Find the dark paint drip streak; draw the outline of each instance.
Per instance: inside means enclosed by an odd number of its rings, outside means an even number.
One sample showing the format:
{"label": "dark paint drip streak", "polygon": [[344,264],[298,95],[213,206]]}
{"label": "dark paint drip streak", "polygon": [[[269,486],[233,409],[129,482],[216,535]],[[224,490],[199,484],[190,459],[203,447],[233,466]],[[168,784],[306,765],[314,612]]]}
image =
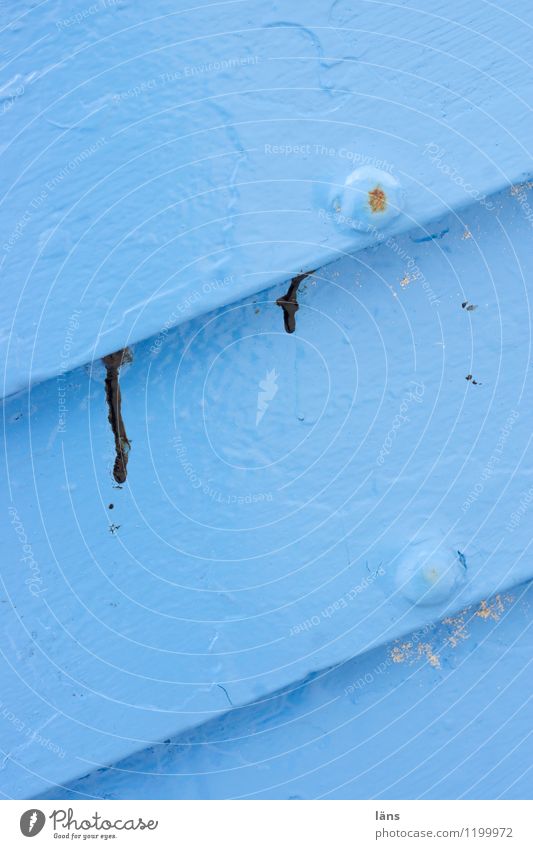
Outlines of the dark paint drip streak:
{"label": "dark paint drip streak", "polygon": [[284,326],[287,333],[293,333],[296,328],[295,315],[299,308],[297,297],[300,284],[305,278],[314,273],[315,269],[304,273],[292,278],[289,288],[286,294],[277,300],[276,304],[282,308],[284,313]]}
{"label": "dark paint drip streak", "polygon": [[118,351],[103,358],[103,362],[106,368],[105,390],[108,409],[108,419],[111,426],[115,441],[116,456],[113,471],[114,480],[120,484],[126,482],[128,457],[131,446],[126,431],[121,411],[121,394],[119,382],[119,372],[122,365],[127,362],[131,362],[132,357],[130,349],[126,348]]}

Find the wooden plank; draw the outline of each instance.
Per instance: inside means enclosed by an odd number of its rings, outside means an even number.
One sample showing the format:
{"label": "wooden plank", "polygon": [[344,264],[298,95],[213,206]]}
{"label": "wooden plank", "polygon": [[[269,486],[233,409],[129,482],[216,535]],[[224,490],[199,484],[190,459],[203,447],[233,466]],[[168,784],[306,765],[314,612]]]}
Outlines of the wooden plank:
{"label": "wooden plank", "polygon": [[526,175],[531,169],[533,78],[530,61],[533,42],[529,1],[515,0],[502,8],[480,1],[441,0],[424,9],[411,2],[311,2],[279,8],[268,0],[189,4],[161,0],[151,12],[121,0],[39,3],[5,24],[3,77],[2,220],[1,269],[5,285],[0,311],[1,358],[4,365],[4,396],[152,335],[165,328],[283,280],[310,267],[320,267],[346,251],[364,247],[370,240],[364,187],[376,179],[375,172],[360,174],[363,195],[337,202],[353,170],[374,168],[398,182],[387,215],[370,216],[379,229],[400,231],[482,197]]}
{"label": "wooden plank", "polygon": [[329,266],[301,283],[295,333],[286,334],[277,300],[286,289],[279,287],[182,325],[134,348],[133,361],[121,374],[122,414],[130,446],[127,483],[118,489],[112,478],[116,447],[109,421],[102,363],[40,386],[5,403],[5,459],[10,501],[3,518],[4,557],[2,609],[3,702],[9,716],[0,725],[3,752],[2,788],[11,795],[29,795],[87,772],[91,764],[112,762],[201,723],[233,706],[257,700],[328,665],[336,664],[531,577],[530,289],[531,255],[530,189],[521,188],[412,232]]}

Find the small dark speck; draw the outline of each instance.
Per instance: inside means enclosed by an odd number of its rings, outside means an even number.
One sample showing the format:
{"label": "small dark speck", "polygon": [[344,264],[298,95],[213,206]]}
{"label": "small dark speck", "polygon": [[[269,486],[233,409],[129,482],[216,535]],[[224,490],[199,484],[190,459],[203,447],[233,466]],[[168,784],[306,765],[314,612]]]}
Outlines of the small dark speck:
{"label": "small dark speck", "polygon": [[112,534],[115,534],[121,526],[113,523],[113,524],[110,525],[109,529]]}
{"label": "small dark speck", "polygon": [[467,310],[468,311],[473,311],[477,309],[477,305],[473,304],[471,304],[467,301],[466,301],[461,304],[462,308]]}
{"label": "small dark speck", "polygon": [[298,420],[302,422],[305,420],[304,416],[298,416]]}
{"label": "small dark speck", "polygon": [[254,312],[255,312],[256,315],[260,313],[260,309],[259,308],[255,308]]}
{"label": "small dark speck", "polygon": [[477,381],[473,378],[472,374],[468,374],[465,379],[470,382],[472,382],[473,385],[483,385]]}
{"label": "small dark speck", "polygon": [[108,509],[112,510],[113,508],[114,510],[114,505],[115,504],[111,503],[108,505]]}

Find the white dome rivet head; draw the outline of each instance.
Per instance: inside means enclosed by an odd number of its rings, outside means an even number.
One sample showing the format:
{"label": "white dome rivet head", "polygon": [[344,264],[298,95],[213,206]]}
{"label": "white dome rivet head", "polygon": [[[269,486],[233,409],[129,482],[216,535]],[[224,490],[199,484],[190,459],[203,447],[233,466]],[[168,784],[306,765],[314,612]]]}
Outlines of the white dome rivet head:
{"label": "white dome rivet head", "polygon": [[466,561],[464,555],[460,552],[426,543],[413,546],[413,550],[407,553],[397,572],[396,581],[399,590],[410,602],[421,606],[442,604],[451,600],[457,595],[466,582],[467,576]]}
{"label": "white dome rivet head", "polygon": [[389,172],[380,170],[370,166],[366,166],[357,169],[348,176],[342,189],[334,193],[332,201],[332,209],[337,223],[341,226],[370,233],[375,229],[382,230],[401,213],[403,200],[400,184]]}

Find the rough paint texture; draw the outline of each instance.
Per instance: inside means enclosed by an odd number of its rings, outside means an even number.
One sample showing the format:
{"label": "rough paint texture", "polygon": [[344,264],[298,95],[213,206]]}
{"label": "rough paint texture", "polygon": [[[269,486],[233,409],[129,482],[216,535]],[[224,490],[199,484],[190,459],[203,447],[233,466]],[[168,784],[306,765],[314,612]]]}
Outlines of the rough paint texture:
{"label": "rough paint texture", "polygon": [[[507,191],[481,204],[321,269],[300,284],[297,331],[285,334],[277,301],[281,286],[162,333],[135,349],[135,361],[120,374],[129,436],[135,425],[135,447],[124,488],[113,489],[114,446],[105,403],[105,366],[101,363],[66,374],[62,401],[57,381],[49,381],[5,403],[5,462],[10,505],[5,515],[2,611],[3,701],[19,720],[1,722],[2,788],[15,795],[37,793],[191,730],[233,707],[266,698],[318,671],[382,647],[385,656],[408,635],[476,605],[475,622],[490,624],[494,593],[516,595],[512,587],[531,577],[531,375],[530,358],[531,224],[525,212],[532,190]],[[427,663],[431,674],[444,674],[446,656],[427,634],[398,672]],[[34,729],[48,744],[26,738],[19,727]],[[412,582],[408,590],[399,578],[403,569]],[[481,385],[465,381],[465,374],[474,374]],[[445,631],[460,640],[458,628]]]}
{"label": "rough paint texture", "polygon": [[479,605],[462,611],[458,616],[427,625],[389,646],[383,646],[337,668],[322,672],[264,702],[230,713],[191,732],[142,751],[108,769],[93,772],[68,787],[50,791],[47,798],[89,799],[94,798],[243,799],[457,799],[530,799],[533,752],[530,703],[532,690],[529,668],[533,645],[533,585],[517,587],[511,598],[484,601],[494,615],[480,619]]}
{"label": "rough paint texture", "polygon": [[8,394],[154,335],[162,329],[290,278],[302,268],[317,267],[372,241],[372,234],[346,227],[334,217],[329,198],[355,168],[371,166],[395,175],[405,195],[405,212],[393,225],[404,230],[522,179],[531,168],[533,80],[530,0],[514,0],[509,9],[479,1],[437,0],[432,5],[313,0],[299,5],[259,0],[194,4],[165,0],[147,6],[126,0],[90,4],[89,0],[61,0],[24,6],[6,3],[1,92],[2,129],[1,176],[2,207],[0,260],[4,285],[0,308],[0,358],[4,364],[1,394]]}

